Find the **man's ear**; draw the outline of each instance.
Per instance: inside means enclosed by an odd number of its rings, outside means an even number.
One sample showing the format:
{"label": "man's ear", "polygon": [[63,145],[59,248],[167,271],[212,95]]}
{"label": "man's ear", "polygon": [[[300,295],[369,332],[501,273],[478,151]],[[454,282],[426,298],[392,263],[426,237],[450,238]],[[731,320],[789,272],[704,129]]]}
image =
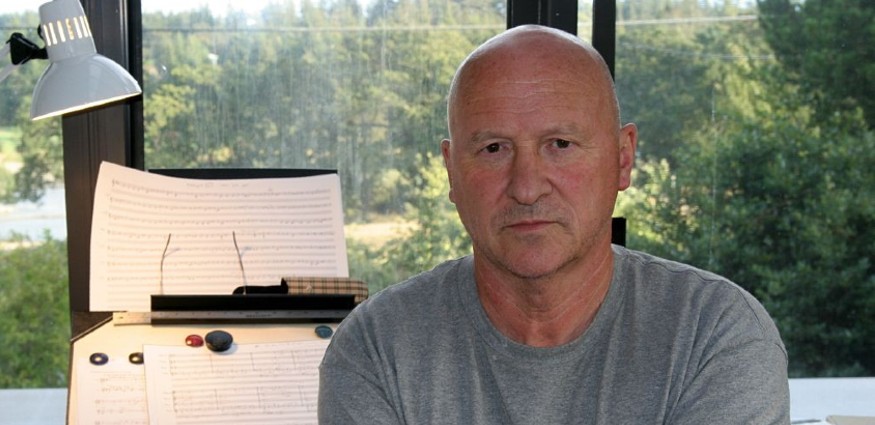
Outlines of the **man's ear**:
{"label": "man's ear", "polygon": [[619,132],[619,169],[618,190],[622,191],[628,188],[631,184],[631,174],[634,164],[637,147],[637,128],[634,124],[630,123],[623,126]]}
{"label": "man's ear", "polygon": [[441,142],[441,150],[443,158],[449,184],[450,188],[448,196],[451,202],[455,203],[453,189],[453,183],[451,170],[450,149],[451,140],[447,139],[443,139]]}

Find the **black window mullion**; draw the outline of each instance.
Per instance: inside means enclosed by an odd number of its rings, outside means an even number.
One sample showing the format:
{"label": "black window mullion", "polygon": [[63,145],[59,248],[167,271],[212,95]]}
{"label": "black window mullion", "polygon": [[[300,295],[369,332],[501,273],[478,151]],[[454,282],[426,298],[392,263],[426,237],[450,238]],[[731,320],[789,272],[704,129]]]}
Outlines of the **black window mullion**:
{"label": "black window mullion", "polygon": [[[577,36],[577,13],[578,5],[577,0],[507,0],[507,28],[528,24],[538,24],[560,29]],[[614,74],[616,23],[616,0],[593,0],[592,45],[598,50],[607,63],[612,75]]]}
{"label": "black window mullion", "polygon": [[611,75],[614,76],[615,62],[616,31],[616,0],[593,0],[593,9],[592,46],[600,53],[607,64],[610,70]]}
{"label": "black window mullion", "polygon": [[[62,119],[65,182],[69,288],[72,334],[77,335],[107,315],[109,313],[89,313],[89,294],[90,238],[94,190],[101,161],[106,161],[127,166],[134,166],[132,158],[132,104],[141,103],[141,97],[133,100],[83,112],[65,115]],[[98,52],[131,70],[129,59],[127,0],[81,0],[87,16]]]}
{"label": "black window mullion", "polygon": [[535,24],[553,27],[577,35],[577,0],[507,0],[507,28],[528,24]]}

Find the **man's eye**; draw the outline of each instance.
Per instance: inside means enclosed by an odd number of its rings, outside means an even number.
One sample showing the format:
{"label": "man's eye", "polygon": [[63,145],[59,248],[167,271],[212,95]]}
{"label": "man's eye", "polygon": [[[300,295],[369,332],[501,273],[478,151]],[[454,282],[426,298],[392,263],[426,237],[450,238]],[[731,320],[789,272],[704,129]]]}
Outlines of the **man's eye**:
{"label": "man's eye", "polygon": [[493,143],[486,146],[485,151],[489,153],[495,153],[499,151],[501,146],[497,143]]}
{"label": "man's eye", "polygon": [[561,139],[558,139],[554,142],[557,148],[564,149],[570,147],[571,143],[570,141]]}

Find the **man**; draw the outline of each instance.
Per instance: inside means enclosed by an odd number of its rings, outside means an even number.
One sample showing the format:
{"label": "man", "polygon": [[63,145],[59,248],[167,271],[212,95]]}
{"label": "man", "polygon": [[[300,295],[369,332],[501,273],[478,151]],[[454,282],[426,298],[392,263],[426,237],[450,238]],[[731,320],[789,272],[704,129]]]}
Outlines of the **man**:
{"label": "man", "polygon": [[322,363],[319,408],[320,424],[626,424],[789,423],[787,355],[775,326],[761,305],[738,286],[714,274],[611,245],[611,217],[617,193],[628,188],[638,135],[634,125],[620,126],[618,107],[609,71],[598,54],[575,37],[545,27],[525,26],[506,31],[481,45],[463,62],[451,86],[448,101],[449,138],[441,144],[451,188],[450,196],[473,242],[473,255],[446,263],[380,293],[363,303],[340,325]]}

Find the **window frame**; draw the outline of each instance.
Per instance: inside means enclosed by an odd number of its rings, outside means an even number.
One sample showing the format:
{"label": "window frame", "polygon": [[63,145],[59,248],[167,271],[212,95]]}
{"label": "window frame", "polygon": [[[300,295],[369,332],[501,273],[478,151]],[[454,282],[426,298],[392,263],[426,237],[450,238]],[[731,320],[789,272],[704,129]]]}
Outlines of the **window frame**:
{"label": "window frame", "polygon": [[[94,194],[100,163],[106,161],[140,170],[144,170],[144,124],[142,95],[127,101],[104,108],[66,115],[62,118],[70,306],[73,338],[111,316],[112,312],[90,312],[89,304],[90,237]],[[128,68],[134,78],[142,84],[142,29],[141,0],[81,0],[92,30],[98,52]],[[507,28],[528,24],[539,24],[558,28],[577,35],[577,0],[507,0]],[[616,25],[616,0],[593,0],[592,44],[604,57],[613,75]]]}

